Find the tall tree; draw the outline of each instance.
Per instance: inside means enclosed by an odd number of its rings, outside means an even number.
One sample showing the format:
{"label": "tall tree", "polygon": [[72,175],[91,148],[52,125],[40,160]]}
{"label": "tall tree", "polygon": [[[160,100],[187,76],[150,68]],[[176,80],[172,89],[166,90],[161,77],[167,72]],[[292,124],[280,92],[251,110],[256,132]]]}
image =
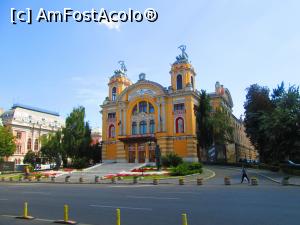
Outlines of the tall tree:
{"label": "tall tree", "polygon": [[11,130],[7,127],[0,126],[0,161],[1,161],[3,157],[7,157],[12,155],[14,152],[16,148],[15,140],[13,134]]}
{"label": "tall tree", "polygon": [[67,159],[68,157],[74,160],[79,157],[80,148],[85,135],[85,125],[84,121],[85,115],[85,111],[84,107],[80,106],[81,107],[75,108],[73,110],[67,118],[65,127],[63,130],[63,147],[65,151],[66,155],[64,155],[63,160],[65,165],[67,165]]}
{"label": "tall tree", "polygon": [[[196,109],[196,115],[197,135],[198,145],[200,146],[202,151],[205,152],[206,158],[208,155],[208,148],[212,146],[213,140],[212,129],[210,117],[211,112],[210,99],[205,90],[201,90],[199,101],[199,105]],[[200,155],[200,153],[197,154]]]}
{"label": "tall tree", "polygon": [[258,84],[254,84],[247,88],[246,101],[244,104],[245,112],[245,117],[244,121],[247,135],[254,146],[259,152],[260,156],[260,160],[263,162],[267,162],[269,158],[270,153],[267,149],[267,141],[265,137],[264,132],[261,127],[262,121],[262,117],[266,112],[266,114],[271,113],[274,109],[274,105],[271,100],[269,96],[269,88],[260,86]]}
{"label": "tall tree", "polygon": [[49,134],[47,137],[43,137],[41,141],[42,142],[41,153],[42,157],[47,157],[50,163],[56,162],[56,168],[59,168],[61,164],[61,160],[64,154],[64,150],[62,144],[62,132],[59,130],[53,134]]}
{"label": "tall tree", "polygon": [[223,107],[219,107],[212,113],[211,120],[212,127],[213,141],[216,149],[217,155],[216,157],[218,158],[218,154],[222,152],[225,157],[225,161],[227,160],[226,151],[226,147],[225,149],[226,144],[234,142],[233,141],[233,129],[231,118],[229,114]]}

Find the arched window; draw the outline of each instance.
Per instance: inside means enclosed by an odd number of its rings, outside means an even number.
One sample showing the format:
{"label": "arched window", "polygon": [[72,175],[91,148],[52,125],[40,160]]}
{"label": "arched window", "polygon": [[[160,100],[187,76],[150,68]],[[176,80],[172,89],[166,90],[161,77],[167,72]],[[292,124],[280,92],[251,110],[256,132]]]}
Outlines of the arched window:
{"label": "arched window", "polygon": [[38,146],[39,148],[38,144],[39,146],[38,141],[38,139],[35,139],[34,146],[34,150],[37,151],[38,151]]}
{"label": "arched window", "polygon": [[183,89],[182,88],[182,76],[181,75],[177,75],[177,81],[176,79],[177,86],[177,90]]}
{"label": "arched window", "polygon": [[32,150],[32,141],[30,137],[27,142],[27,150]]}
{"label": "arched window", "polygon": [[176,133],[184,133],[184,121],[182,117],[178,117],[176,120]]}
{"label": "arched window", "polygon": [[141,121],[140,124],[140,134],[146,134],[147,132],[147,123],[145,121]]}
{"label": "arched window", "polygon": [[114,138],[115,136],[115,126],[114,125],[110,125],[109,128],[109,138]]}
{"label": "arched window", "polygon": [[147,102],[145,101],[143,101],[139,103],[139,110],[140,114],[142,112],[147,112]]}
{"label": "arched window", "polygon": [[137,133],[137,124],[138,123],[134,122],[132,124],[132,135],[136,135]]}
{"label": "arched window", "polygon": [[193,90],[194,88],[194,80],[192,75],[191,77],[191,83]]}
{"label": "arched window", "polygon": [[112,90],[112,101],[115,101],[116,99],[116,87],[113,87]]}
{"label": "arched window", "polygon": [[155,124],[154,120],[150,120],[150,132],[152,135],[155,131]]}
{"label": "arched window", "polygon": [[149,104],[149,113],[154,113],[154,108],[152,104],[151,103],[147,103]]}
{"label": "arched window", "polygon": [[135,105],[132,111],[133,116],[134,115],[137,114],[137,105]]}

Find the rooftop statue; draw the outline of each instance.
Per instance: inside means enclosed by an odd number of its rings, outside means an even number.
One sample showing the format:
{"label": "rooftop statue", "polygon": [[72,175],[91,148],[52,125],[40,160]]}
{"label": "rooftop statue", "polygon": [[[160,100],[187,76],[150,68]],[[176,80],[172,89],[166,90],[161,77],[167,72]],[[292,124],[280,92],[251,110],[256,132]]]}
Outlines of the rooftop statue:
{"label": "rooftop statue", "polygon": [[188,61],[188,54],[186,52],[186,45],[180,45],[178,48],[180,49],[182,53],[180,53],[182,54],[176,57],[176,62]]}
{"label": "rooftop statue", "polygon": [[118,69],[114,71],[115,75],[121,74],[120,73],[125,75],[127,71],[127,69],[124,61],[123,60],[119,60],[121,61],[118,61],[119,66],[120,64],[120,69]]}

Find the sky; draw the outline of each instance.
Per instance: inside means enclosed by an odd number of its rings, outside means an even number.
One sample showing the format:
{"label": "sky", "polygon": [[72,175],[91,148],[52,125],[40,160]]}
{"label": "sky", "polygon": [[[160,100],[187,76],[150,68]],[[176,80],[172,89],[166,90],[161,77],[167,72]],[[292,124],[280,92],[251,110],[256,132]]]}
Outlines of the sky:
{"label": "sky", "polygon": [[[157,82],[166,87],[170,86],[170,65],[180,53],[177,47],[182,44],[188,46],[186,50],[197,74],[195,83],[198,90],[204,89],[212,93],[216,80],[228,88],[232,96],[234,104],[233,113],[238,117],[244,113],[243,104],[245,100],[246,88],[255,83],[273,88],[283,81],[288,85],[299,85],[300,77],[300,1],[282,0],[149,0],[29,0],[24,1],[14,0],[1,0],[0,5],[0,108],[9,109],[15,102],[59,112],[64,118],[76,107],[81,105],[86,108],[86,118],[94,128],[101,126],[100,106],[108,94],[108,81],[114,70],[119,69],[118,60],[124,60],[128,70],[128,77],[135,83],[138,79],[138,75],[142,72],[146,74],[146,79]],[[74,22],[62,23],[39,23],[35,22],[31,25],[24,23],[14,25],[10,21],[11,8],[21,10],[31,8],[35,15],[40,8],[57,11],[66,8],[82,11],[103,8],[116,11],[132,9],[142,11],[148,8],[154,8],[158,14],[158,20],[153,23],[145,21],[141,23],[78,23]]]}

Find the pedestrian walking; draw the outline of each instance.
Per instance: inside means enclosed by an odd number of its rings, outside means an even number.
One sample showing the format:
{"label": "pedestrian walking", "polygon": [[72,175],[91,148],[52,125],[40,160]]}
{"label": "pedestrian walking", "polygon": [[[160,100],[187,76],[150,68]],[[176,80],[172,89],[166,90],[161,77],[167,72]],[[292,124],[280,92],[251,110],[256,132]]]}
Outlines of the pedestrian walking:
{"label": "pedestrian walking", "polygon": [[247,174],[246,168],[245,168],[243,164],[242,169],[242,177],[241,182],[242,184],[245,178],[246,178],[249,184],[250,181]]}

